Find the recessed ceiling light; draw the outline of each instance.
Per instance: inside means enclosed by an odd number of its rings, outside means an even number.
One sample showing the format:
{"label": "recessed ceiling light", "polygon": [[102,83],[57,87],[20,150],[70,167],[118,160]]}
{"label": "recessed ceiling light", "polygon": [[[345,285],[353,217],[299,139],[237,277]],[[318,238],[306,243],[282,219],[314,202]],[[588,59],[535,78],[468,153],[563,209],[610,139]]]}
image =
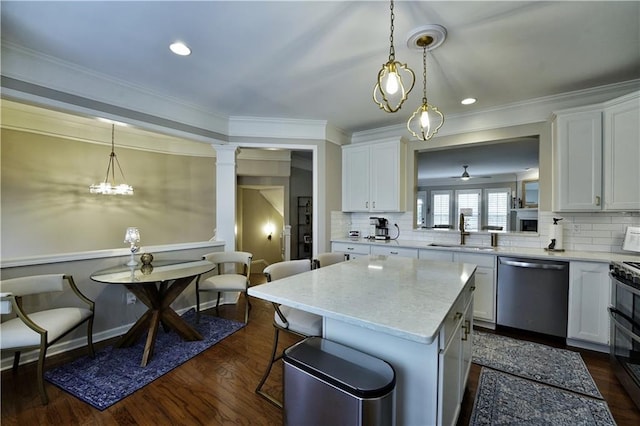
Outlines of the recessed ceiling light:
{"label": "recessed ceiling light", "polygon": [[469,105],[473,104],[478,100],[474,98],[466,98],[461,101],[461,104],[465,105]]}
{"label": "recessed ceiling light", "polygon": [[181,42],[174,42],[169,46],[171,51],[176,54],[182,56],[187,56],[191,54],[191,50],[188,46]]}

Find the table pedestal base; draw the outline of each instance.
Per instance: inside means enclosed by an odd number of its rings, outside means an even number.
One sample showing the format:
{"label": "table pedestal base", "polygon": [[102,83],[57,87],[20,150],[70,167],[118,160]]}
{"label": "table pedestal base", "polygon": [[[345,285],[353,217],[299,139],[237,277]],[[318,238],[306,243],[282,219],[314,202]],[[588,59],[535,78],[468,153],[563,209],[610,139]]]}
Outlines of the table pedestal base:
{"label": "table pedestal base", "polygon": [[133,345],[144,331],[148,330],[141,366],[145,367],[153,354],[158,329],[161,323],[166,333],[172,330],[185,340],[190,341],[203,340],[202,335],[181,318],[170,306],[173,302],[193,280],[195,276],[176,279],[171,283],[163,282],[159,284],[153,283],[125,284],[126,288],[130,291],[149,308],[145,313],[117,343],[115,347],[127,347]]}

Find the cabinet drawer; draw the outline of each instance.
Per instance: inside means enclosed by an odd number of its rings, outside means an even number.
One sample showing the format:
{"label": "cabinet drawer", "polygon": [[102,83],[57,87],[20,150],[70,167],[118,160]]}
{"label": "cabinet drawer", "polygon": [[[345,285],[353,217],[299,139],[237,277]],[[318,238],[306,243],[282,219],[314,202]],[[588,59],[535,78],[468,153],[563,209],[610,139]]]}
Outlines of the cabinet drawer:
{"label": "cabinet drawer", "polygon": [[419,249],[419,257],[420,259],[440,261],[446,261],[453,262],[453,252],[449,251],[436,250],[426,249]]}
{"label": "cabinet drawer", "polygon": [[463,320],[464,314],[465,303],[468,299],[466,294],[467,290],[465,290],[458,298],[444,320],[440,337],[440,349],[443,350],[446,348],[449,341],[454,334],[457,328]]}
{"label": "cabinet drawer", "polygon": [[496,256],[492,255],[481,254],[469,253],[456,253],[455,261],[465,263],[469,263],[478,265],[480,267],[495,269]]}
{"label": "cabinet drawer", "polygon": [[352,254],[369,255],[370,251],[369,245],[365,244],[352,244],[344,242],[332,242],[332,251],[337,252],[342,252]]}
{"label": "cabinet drawer", "polygon": [[412,258],[418,258],[418,250],[416,249],[395,247],[378,246],[374,245],[375,246],[371,246],[371,254],[374,255],[397,256]]}

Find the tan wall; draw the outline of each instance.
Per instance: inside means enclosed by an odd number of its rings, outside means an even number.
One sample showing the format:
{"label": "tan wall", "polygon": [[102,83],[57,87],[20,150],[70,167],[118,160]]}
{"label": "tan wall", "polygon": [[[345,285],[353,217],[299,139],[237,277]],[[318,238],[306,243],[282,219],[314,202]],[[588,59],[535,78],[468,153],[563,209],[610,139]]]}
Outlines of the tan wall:
{"label": "tan wall", "polygon": [[[209,240],[215,227],[215,158],[173,155],[116,147],[116,152],[128,183],[134,187],[135,194],[130,197],[101,196],[89,193],[88,186],[104,180],[110,151],[108,146],[81,142],[70,139],[2,128],[1,134],[1,254],[3,259],[49,254],[74,252],[124,247],[124,231],[129,226],[136,226],[140,229],[142,246]],[[122,181],[116,170],[116,182]]]}
{"label": "tan wall", "polygon": [[[241,190],[242,198],[242,226],[243,230],[242,239],[242,250],[253,254],[253,260],[256,261],[263,259],[267,264],[270,264],[282,261],[280,236],[283,226],[283,218],[260,193],[259,190],[245,188]],[[268,223],[273,224],[274,228],[271,240],[268,240],[263,227]],[[261,272],[258,270],[252,270],[252,273]]]}

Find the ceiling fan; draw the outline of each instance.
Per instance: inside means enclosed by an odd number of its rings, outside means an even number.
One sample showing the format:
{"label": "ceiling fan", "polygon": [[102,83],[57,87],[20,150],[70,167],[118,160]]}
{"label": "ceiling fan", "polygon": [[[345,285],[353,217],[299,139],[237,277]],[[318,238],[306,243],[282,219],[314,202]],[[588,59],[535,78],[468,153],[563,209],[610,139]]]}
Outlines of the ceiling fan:
{"label": "ceiling fan", "polygon": [[452,178],[459,179],[463,181],[466,181],[470,179],[481,178],[491,178],[491,176],[470,176],[470,175],[467,169],[470,166],[466,165],[463,165],[464,170],[461,176],[452,176]]}

